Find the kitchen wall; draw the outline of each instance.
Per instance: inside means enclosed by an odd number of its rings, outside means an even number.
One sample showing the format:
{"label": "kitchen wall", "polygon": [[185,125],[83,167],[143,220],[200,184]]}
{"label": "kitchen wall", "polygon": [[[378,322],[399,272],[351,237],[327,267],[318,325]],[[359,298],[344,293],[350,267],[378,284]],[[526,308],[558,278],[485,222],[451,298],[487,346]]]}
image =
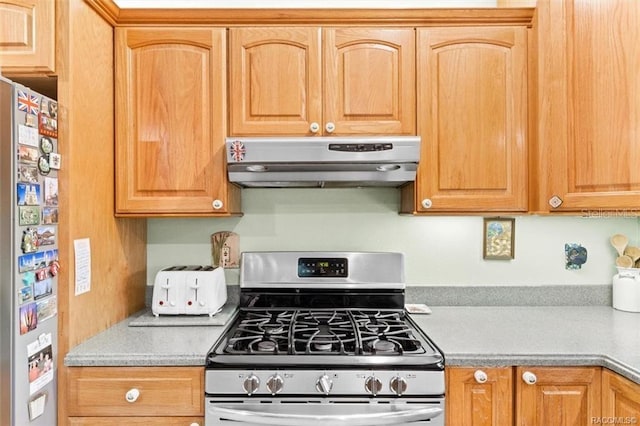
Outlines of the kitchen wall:
{"label": "kitchen wall", "polygon": [[[156,272],[164,267],[180,264],[212,264],[210,234],[219,231],[234,231],[240,235],[240,251],[265,250],[300,250],[397,251],[405,253],[406,284],[419,286],[496,285],[502,286],[557,285],[593,285],[610,284],[614,272],[615,252],[608,240],[614,233],[624,233],[634,244],[638,242],[639,232],[638,219],[605,212],[586,212],[584,217],[515,216],[515,260],[482,260],[483,217],[479,216],[439,216],[419,217],[399,215],[399,191],[389,188],[354,188],[350,189],[244,189],[242,193],[243,218],[149,219],[147,245],[147,284],[152,285]],[[578,270],[565,270],[564,243],[580,243],[588,249],[588,262]],[[227,270],[228,283],[237,283],[237,270]]]}

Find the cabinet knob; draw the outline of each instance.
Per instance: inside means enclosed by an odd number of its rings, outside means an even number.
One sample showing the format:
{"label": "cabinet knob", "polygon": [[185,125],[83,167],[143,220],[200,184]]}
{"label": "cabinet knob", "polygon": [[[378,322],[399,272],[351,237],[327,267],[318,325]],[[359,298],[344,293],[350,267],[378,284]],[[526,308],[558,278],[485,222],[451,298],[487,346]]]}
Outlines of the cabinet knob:
{"label": "cabinet knob", "polygon": [[213,201],[212,204],[213,209],[218,210],[222,208],[224,204],[223,203],[221,200],[217,199]]}
{"label": "cabinet knob", "polygon": [[318,132],[320,129],[320,127],[318,123],[316,122],[312,122],[310,125],[309,129],[311,133],[318,133]]}
{"label": "cabinet knob", "polygon": [[522,376],[523,381],[527,384],[532,385],[536,383],[537,382],[537,378],[535,374],[531,372],[527,371],[525,371]]}
{"label": "cabinet knob", "polygon": [[421,204],[423,208],[428,209],[432,207],[432,202],[430,199],[426,198],[422,200]]}
{"label": "cabinet knob", "polygon": [[559,196],[555,195],[548,200],[549,205],[554,209],[560,207],[560,206],[563,202],[563,201]]}
{"label": "cabinet knob", "polygon": [[335,125],[333,122],[329,122],[325,124],[325,129],[327,133],[333,133],[335,130]]}
{"label": "cabinet knob", "polygon": [[474,373],[474,377],[477,383],[478,383],[482,384],[487,382],[488,378],[487,374],[484,371],[480,370],[476,370]]}
{"label": "cabinet knob", "polygon": [[194,422],[189,425],[191,426],[200,426],[200,424],[196,422]]}
{"label": "cabinet knob", "polygon": [[132,403],[136,402],[140,395],[140,391],[136,388],[133,388],[126,392],[125,396],[125,400],[130,403]]}

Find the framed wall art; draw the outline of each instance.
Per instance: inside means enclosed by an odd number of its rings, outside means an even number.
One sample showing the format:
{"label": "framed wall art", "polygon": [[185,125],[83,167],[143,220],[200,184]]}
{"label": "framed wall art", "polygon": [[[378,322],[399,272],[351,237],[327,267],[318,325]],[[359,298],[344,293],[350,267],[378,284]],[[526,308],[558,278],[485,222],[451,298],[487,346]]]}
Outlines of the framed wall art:
{"label": "framed wall art", "polygon": [[515,218],[506,218],[496,217],[494,218],[484,218],[483,235],[483,259],[488,260],[509,260],[514,259]]}

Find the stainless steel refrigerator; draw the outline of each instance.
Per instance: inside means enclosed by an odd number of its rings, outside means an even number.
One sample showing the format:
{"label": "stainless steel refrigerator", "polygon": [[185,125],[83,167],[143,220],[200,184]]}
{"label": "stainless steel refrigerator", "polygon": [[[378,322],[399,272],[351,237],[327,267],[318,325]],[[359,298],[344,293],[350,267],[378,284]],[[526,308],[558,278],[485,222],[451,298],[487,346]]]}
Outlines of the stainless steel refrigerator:
{"label": "stainless steel refrigerator", "polygon": [[0,425],[34,426],[55,425],[57,421],[56,383],[57,379],[57,277],[60,266],[58,255],[58,174],[62,160],[58,152],[57,126],[58,115],[57,102],[25,87],[0,77],[0,397]]}

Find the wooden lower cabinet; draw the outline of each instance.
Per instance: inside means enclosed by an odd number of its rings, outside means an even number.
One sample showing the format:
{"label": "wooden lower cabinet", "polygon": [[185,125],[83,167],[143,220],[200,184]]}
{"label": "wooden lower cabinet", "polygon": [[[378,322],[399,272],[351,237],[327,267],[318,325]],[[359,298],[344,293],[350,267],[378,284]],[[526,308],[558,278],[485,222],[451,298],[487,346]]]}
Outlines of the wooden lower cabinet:
{"label": "wooden lower cabinet", "polygon": [[473,426],[508,425],[513,424],[513,380],[511,367],[491,368],[471,368],[453,367],[446,370],[447,389],[446,400],[446,416],[447,424],[451,426],[458,425]]}
{"label": "wooden lower cabinet", "polygon": [[67,411],[70,425],[143,425],[184,425],[203,424],[204,412],[204,367],[72,367],[68,368]]}
{"label": "wooden lower cabinet", "polygon": [[[506,367],[496,368],[474,367],[451,367],[446,369],[447,381],[446,401],[447,408],[446,425],[451,426],[507,426],[511,425],[524,426],[582,426],[593,424],[592,419],[602,419],[601,402],[601,367]],[[619,382],[616,389],[617,395],[626,395],[619,400],[620,413],[640,408],[640,392],[636,384],[636,394],[631,392]],[[626,402],[627,399],[634,401],[636,405]]]}
{"label": "wooden lower cabinet", "polygon": [[639,385],[608,370],[603,370],[602,379],[602,418],[613,424],[640,424],[640,385]]}

